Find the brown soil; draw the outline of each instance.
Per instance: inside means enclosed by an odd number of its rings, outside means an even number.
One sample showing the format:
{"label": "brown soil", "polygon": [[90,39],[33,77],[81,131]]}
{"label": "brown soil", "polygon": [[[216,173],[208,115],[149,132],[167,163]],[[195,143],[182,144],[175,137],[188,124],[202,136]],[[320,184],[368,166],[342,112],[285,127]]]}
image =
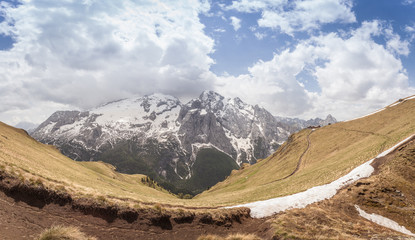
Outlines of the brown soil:
{"label": "brown soil", "polygon": [[293,209],[273,216],[274,225],[279,239],[415,239],[376,224],[360,217],[354,206],[358,205],[368,213],[375,213],[393,220],[415,233],[415,140],[412,140],[405,144],[386,156],[375,160],[372,165],[376,170],[371,177],[359,180],[355,183],[340,190],[333,198],[310,205],[302,209]]}
{"label": "brown soil", "polygon": [[270,223],[263,219],[252,219],[249,215],[249,209],[245,208],[226,210],[211,210],[211,212],[197,213],[186,210],[177,211],[150,208],[134,209],[116,206],[87,199],[73,199],[68,194],[55,192],[47,189],[42,186],[30,185],[22,182],[18,179],[0,171],[0,219],[1,239],[33,239],[45,229],[55,225],[77,226],[86,234],[102,239],[196,239],[203,234],[213,234],[225,236],[232,233],[252,233],[265,239],[270,239],[273,233]]}

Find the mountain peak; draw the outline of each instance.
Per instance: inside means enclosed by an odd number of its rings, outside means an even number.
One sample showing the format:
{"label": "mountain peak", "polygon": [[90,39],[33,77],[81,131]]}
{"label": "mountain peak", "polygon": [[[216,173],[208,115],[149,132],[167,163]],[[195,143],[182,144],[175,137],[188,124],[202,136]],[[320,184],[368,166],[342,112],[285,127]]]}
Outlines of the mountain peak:
{"label": "mountain peak", "polygon": [[[36,130],[33,136],[43,142],[56,144],[68,156],[76,160],[90,161],[101,160],[107,160],[112,163],[121,171],[131,173],[151,173],[161,181],[168,182],[178,186],[191,178],[195,172],[193,165],[197,163],[199,151],[203,149],[219,153],[232,161],[234,166],[264,158],[276,149],[291,133],[291,129],[280,123],[267,111],[243,102],[239,97],[227,98],[213,91],[205,91],[198,97],[183,105],[176,97],[157,93],[140,97],[135,97],[111,102],[86,112],[72,111],[56,112]],[[126,154],[125,159],[113,159],[109,153],[117,153],[121,151]]]}
{"label": "mountain peak", "polygon": [[142,98],[146,99],[163,100],[171,100],[176,101],[179,99],[175,97],[174,96],[160,93],[154,93],[152,94],[146,95]]}
{"label": "mountain peak", "polygon": [[205,90],[207,91],[203,91],[199,98],[202,102],[210,102],[214,101],[216,102],[220,101],[224,99],[224,97],[218,93],[211,90]]}
{"label": "mountain peak", "polygon": [[330,114],[328,114],[324,122],[327,124],[337,123],[335,122],[337,122],[336,118],[335,118]]}

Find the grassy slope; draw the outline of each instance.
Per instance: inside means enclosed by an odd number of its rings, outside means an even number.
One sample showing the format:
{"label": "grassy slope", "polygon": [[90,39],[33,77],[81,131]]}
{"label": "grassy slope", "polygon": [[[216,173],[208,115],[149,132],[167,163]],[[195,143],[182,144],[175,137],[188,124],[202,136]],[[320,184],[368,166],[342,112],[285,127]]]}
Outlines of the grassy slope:
{"label": "grassy slope", "polygon": [[277,239],[406,239],[397,237],[405,234],[403,234],[386,229],[359,216],[354,206],[356,204],[369,213],[375,213],[393,220],[410,231],[415,232],[415,140],[412,140],[408,145],[399,148],[396,154],[384,158],[384,162],[380,164],[377,171],[369,178],[362,179],[348,187],[340,190],[338,194],[332,198],[321,202],[312,204],[302,209],[292,209],[271,217],[276,231]]}
{"label": "grassy slope", "polygon": [[[251,166],[239,171],[233,171],[232,175],[207,191],[190,200],[182,200],[166,193],[144,186],[140,181],[141,175],[128,175],[116,173],[111,166],[103,163],[82,162],[75,162],[61,155],[55,148],[41,144],[26,135],[23,131],[15,129],[4,124],[0,124],[0,165],[7,166],[7,169],[21,175],[26,178],[40,178],[46,183],[52,186],[65,186],[66,190],[77,195],[81,194],[102,195],[120,199],[127,198],[135,201],[164,203],[191,206],[216,206],[231,205],[276,197],[303,191],[311,187],[330,182],[345,174],[355,167],[372,158],[382,151],[415,132],[415,100],[409,100],[373,115],[353,121],[340,123],[318,129],[312,132],[309,128],[294,135],[273,155]],[[308,134],[311,144],[305,155],[299,169],[293,176],[283,180],[278,180],[290,174],[296,167],[299,158],[307,148],[307,138]]]}
{"label": "grassy slope", "polygon": [[[370,159],[415,132],[415,100],[409,100],[389,108],[376,114],[352,121],[339,123],[317,129],[310,134],[310,129],[304,130],[292,136],[292,143],[284,145],[274,154],[266,159],[246,169],[238,171],[223,181],[197,197],[211,204],[227,204],[243,203],[286,195],[303,191],[314,186],[328,183],[346,174],[352,169]],[[297,160],[307,147],[307,137],[308,133],[311,143],[310,148],[304,156],[299,171],[289,178],[277,181],[288,175],[296,168]]]}
{"label": "grassy slope", "polygon": [[5,168],[7,171],[12,172],[26,179],[39,179],[48,187],[60,189],[64,188],[75,196],[81,196],[85,195],[114,197],[116,199],[128,198],[142,202],[160,202],[171,203],[176,201],[175,197],[165,192],[160,191],[147,187],[141,183],[141,178],[145,175],[128,175],[115,172],[111,165],[99,162],[76,162],[64,156],[57,150],[54,147],[42,144],[29,137],[23,130],[19,130],[4,124],[0,122],[0,167]]}

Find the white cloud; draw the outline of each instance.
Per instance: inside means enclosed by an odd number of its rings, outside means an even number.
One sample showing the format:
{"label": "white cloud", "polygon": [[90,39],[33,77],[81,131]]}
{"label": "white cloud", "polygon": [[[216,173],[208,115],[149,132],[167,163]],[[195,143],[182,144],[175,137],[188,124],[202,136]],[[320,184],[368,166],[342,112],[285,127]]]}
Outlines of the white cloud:
{"label": "white cloud", "polygon": [[236,0],[231,2],[233,3],[229,6],[228,6],[224,8],[228,10],[232,9],[236,10],[240,12],[245,12],[249,13],[261,11],[264,9],[272,7],[273,8],[280,8],[282,11],[282,6],[287,5],[289,1],[287,0]]}
{"label": "white cloud", "polygon": [[231,76],[218,77],[217,87],[218,91],[226,95],[233,96],[238,96],[247,101],[254,104],[258,103],[266,108],[279,115],[299,115],[311,107],[309,102],[307,93],[302,85],[296,81],[295,77],[302,69],[305,63],[309,61],[312,56],[311,48],[304,46],[298,46],[298,50],[293,52],[286,50],[279,54],[275,54],[272,60],[266,62],[260,61],[253,65],[249,70],[249,74],[241,75],[237,77]]}
{"label": "white cloud", "polygon": [[231,23],[231,24],[233,27],[236,32],[239,28],[240,30],[241,24],[241,20],[238,18],[234,16],[232,16],[230,17]]}
{"label": "white cloud", "polygon": [[387,47],[390,51],[395,53],[399,55],[403,55],[408,56],[410,52],[409,47],[410,42],[406,40],[402,41],[401,42],[400,36],[396,34],[393,34],[392,29],[388,29],[387,34],[388,38],[387,43]]}
{"label": "white cloud", "polygon": [[[196,0],[178,1],[129,1],[115,2],[110,0],[96,1],[50,1],[46,4],[42,0],[23,1],[19,7],[13,8],[2,2],[0,10],[7,20],[0,25],[0,33],[13,36],[16,42],[10,51],[0,51],[0,100],[2,104],[0,115],[2,121],[9,121],[13,124],[41,108],[46,109],[71,107],[88,108],[104,102],[118,98],[155,92],[162,92],[179,96],[195,95],[206,89],[210,89],[214,76],[209,70],[213,61],[209,55],[214,50],[214,41],[203,32],[204,26],[199,20],[199,14],[207,12],[210,7],[208,1],[200,2]],[[44,118],[34,115],[31,122],[41,122]],[[10,110],[20,117],[10,120]]]}
{"label": "white cloud", "polygon": [[267,27],[277,29],[284,33],[291,35],[295,32],[300,31],[307,31],[319,29],[321,25],[329,23],[338,22],[351,23],[356,21],[355,15],[352,11],[352,0],[296,0],[292,1],[284,0],[272,1],[268,0],[256,1],[241,0],[239,1],[233,1],[231,5],[226,8],[229,9],[233,9],[242,12],[262,12],[262,16],[258,21],[258,25],[261,27]]}
{"label": "white cloud", "polygon": [[260,40],[261,40],[267,36],[267,34],[265,33],[255,32],[254,34],[257,39]]}
{"label": "white cloud", "polygon": [[[270,61],[259,61],[249,68],[248,74],[237,76],[216,76],[209,69],[215,61],[209,56],[214,50],[214,41],[204,33],[204,27],[199,20],[199,14],[208,12],[210,6],[207,0],[201,3],[196,0],[159,2],[155,1],[143,1],[139,4],[134,1],[115,2],[110,0],[96,1],[51,1],[46,5],[42,0],[31,0],[13,8],[2,2],[0,10],[7,20],[0,24],[0,32],[14,37],[16,41],[12,49],[0,53],[0,120],[13,124],[21,121],[40,122],[57,109],[89,108],[116,98],[160,92],[184,98],[197,96],[202,90],[213,89],[230,96],[238,96],[253,104],[259,104],[279,115],[307,117],[323,116],[330,113],[341,119],[350,118],[362,115],[402,97],[413,94],[414,89],[409,87],[407,74],[398,56],[409,54],[409,43],[394,33],[390,27],[377,21],[367,22],[357,29],[339,35],[334,33],[317,36],[299,42],[289,49],[275,53]],[[349,1],[332,0],[278,1],[252,1],[243,0],[234,2],[231,6],[239,11],[263,11],[262,19],[266,19],[265,11],[283,13],[282,7],[290,10],[281,15],[282,19],[277,27],[289,32],[307,30],[329,21],[351,21],[355,19]],[[310,92],[298,76],[305,68],[318,84],[321,91]],[[260,30],[253,27],[251,31],[261,39]],[[384,38],[384,45],[375,42],[374,38]],[[304,15],[296,17],[285,14],[293,14],[298,11]],[[236,34],[236,43],[245,35]],[[339,6],[345,11],[341,14],[336,11]],[[323,14],[329,7],[334,6],[333,10]],[[407,26],[407,32],[411,32],[411,26]],[[323,7],[318,12],[316,6]]]}
{"label": "white cloud", "polygon": [[[415,89],[409,87],[407,74],[397,54],[405,54],[405,50],[400,52],[387,44],[383,46],[374,41],[374,37],[383,37],[396,40],[398,46],[405,44],[378,21],[364,22],[361,27],[342,36],[332,33],[314,37],[299,43],[291,50],[286,50],[274,55],[273,59],[266,62],[260,61],[250,68],[248,74],[236,77],[226,76],[220,77],[217,84],[219,91],[233,96],[240,96],[252,103],[259,103],[277,115],[290,116],[298,116],[306,118],[318,116],[323,117],[330,113],[343,120],[363,115],[388,104],[399,98],[412,95]],[[306,68],[311,71],[313,76],[318,83],[321,91],[317,92],[309,92],[297,79],[297,75]]]}
{"label": "white cloud", "polygon": [[409,40],[411,43],[415,38],[415,24],[411,25],[413,26],[406,25],[404,29],[406,33],[407,32],[410,35]]}
{"label": "white cloud", "polygon": [[405,27],[405,31],[409,33],[411,33],[415,32],[415,24],[414,26],[410,26],[408,25],[406,26]]}
{"label": "white cloud", "polygon": [[[330,34],[314,39],[317,49],[323,53],[322,57],[328,62],[322,66],[316,66],[314,74],[321,88],[321,95],[314,94],[315,106],[314,113],[320,111],[333,112],[340,118],[345,118],[351,115],[355,117],[382,107],[390,103],[399,98],[413,94],[415,89],[409,88],[408,79],[406,71],[403,67],[400,59],[395,55],[396,51],[388,46],[383,46],[374,42],[372,37],[380,35],[391,35],[377,21],[363,23],[362,27],[353,32],[349,38],[344,39],[339,37],[335,34]],[[346,113],[343,109],[347,109]]]}
{"label": "white cloud", "polygon": [[221,33],[226,32],[226,30],[222,28],[218,28],[213,30],[216,32],[220,32]]}
{"label": "white cloud", "polygon": [[410,5],[415,3],[415,0],[403,0],[403,4],[406,5]]}

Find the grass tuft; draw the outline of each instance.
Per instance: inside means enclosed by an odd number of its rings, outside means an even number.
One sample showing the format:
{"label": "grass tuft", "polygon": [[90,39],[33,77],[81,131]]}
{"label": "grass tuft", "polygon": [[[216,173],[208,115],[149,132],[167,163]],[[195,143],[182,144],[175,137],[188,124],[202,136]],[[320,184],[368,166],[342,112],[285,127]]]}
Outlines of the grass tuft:
{"label": "grass tuft", "polygon": [[103,204],[107,203],[108,201],[105,196],[103,196],[101,195],[97,197],[97,199],[98,203]]}
{"label": "grass tuft", "polygon": [[158,203],[154,205],[153,208],[154,209],[159,213],[161,214],[163,212],[164,208]]}
{"label": "grass tuft", "polygon": [[57,225],[43,231],[37,239],[38,240],[96,240],[96,238],[94,237],[88,236],[81,232],[78,227]]}

